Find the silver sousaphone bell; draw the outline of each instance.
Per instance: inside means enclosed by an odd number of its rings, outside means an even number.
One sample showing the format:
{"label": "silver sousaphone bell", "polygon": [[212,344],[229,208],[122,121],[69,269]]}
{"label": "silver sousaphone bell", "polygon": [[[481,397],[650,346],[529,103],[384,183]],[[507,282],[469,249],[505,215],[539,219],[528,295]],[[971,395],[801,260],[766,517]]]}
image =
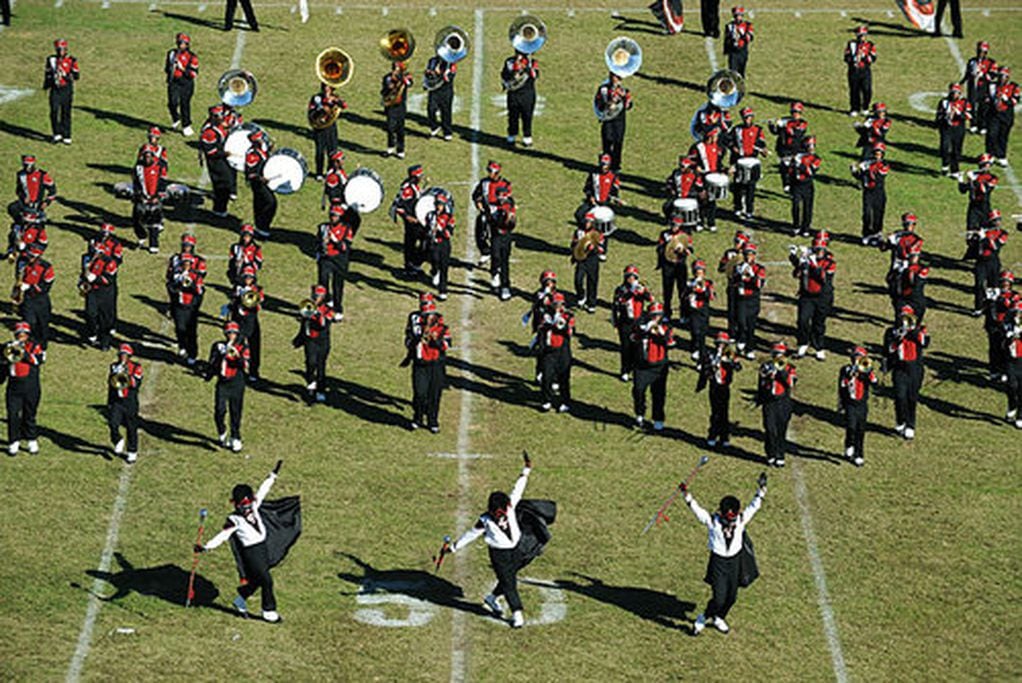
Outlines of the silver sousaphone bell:
{"label": "silver sousaphone bell", "polygon": [[707,83],[707,96],[710,102],[719,108],[725,110],[737,105],[745,95],[745,85],[743,77],[735,71],[727,69],[722,69],[713,74]]}
{"label": "silver sousaphone bell", "polygon": [[533,54],[542,48],[547,39],[547,30],[545,24],[537,17],[527,14],[519,17],[512,22],[509,28],[509,40],[516,51],[525,54]]}
{"label": "silver sousaphone bell", "polygon": [[642,66],[642,49],[635,40],[625,37],[617,37],[608,44],[604,56],[607,67],[612,74],[625,78],[635,74]]}
{"label": "silver sousaphone bell", "polygon": [[437,32],[434,42],[435,53],[438,57],[451,64],[459,62],[468,55],[470,48],[470,42],[467,34],[461,27],[450,25]]}
{"label": "silver sousaphone bell", "polygon": [[220,77],[217,87],[218,96],[223,104],[235,107],[242,107],[252,103],[258,91],[257,81],[252,73],[241,69],[233,69],[226,72]]}

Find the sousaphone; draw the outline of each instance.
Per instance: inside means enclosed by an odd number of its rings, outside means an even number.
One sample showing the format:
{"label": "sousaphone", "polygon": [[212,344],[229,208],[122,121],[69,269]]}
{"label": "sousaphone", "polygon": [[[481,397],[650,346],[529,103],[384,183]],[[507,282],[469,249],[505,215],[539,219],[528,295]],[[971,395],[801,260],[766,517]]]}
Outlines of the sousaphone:
{"label": "sousaphone", "polygon": [[[454,64],[462,60],[468,55],[470,48],[470,42],[467,33],[458,26],[451,25],[443,28],[436,33],[434,41],[435,55],[449,64]],[[430,71],[425,71],[423,79],[423,86],[426,91],[433,91],[440,87],[444,82],[442,77]]]}
{"label": "sousaphone", "polygon": [[690,125],[690,133],[698,142],[701,138],[696,132],[696,124],[700,113],[709,105],[713,105],[722,110],[726,110],[738,105],[743,98],[746,90],[744,79],[738,72],[728,69],[722,69],[714,73],[707,82],[706,90],[708,102],[700,107],[693,116]]}
{"label": "sousaphone", "polygon": [[217,88],[218,95],[222,103],[234,107],[242,107],[252,103],[258,91],[257,81],[251,72],[241,69],[230,69],[219,78]]}
{"label": "sousaphone", "polygon": [[525,54],[533,54],[543,47],[547,39],[547,30],[545,24],[537,17],[527,14],[519,17],[512,22],[509,28],[509,40],[516,51]]}
{"label": "sousaphone", "polygon": [[[317,57],[315,67],[317,78],[323,83],[335,89],[342,87],[350,81],[353,75],[354,65],[352,58],[344,51],[336,47],[331,47],[322,51]],[[334,124],[339,116],[341,108],[338,104],[324,109],[310,110],[308,117],[310,126],[314,129],[324,129]]]}

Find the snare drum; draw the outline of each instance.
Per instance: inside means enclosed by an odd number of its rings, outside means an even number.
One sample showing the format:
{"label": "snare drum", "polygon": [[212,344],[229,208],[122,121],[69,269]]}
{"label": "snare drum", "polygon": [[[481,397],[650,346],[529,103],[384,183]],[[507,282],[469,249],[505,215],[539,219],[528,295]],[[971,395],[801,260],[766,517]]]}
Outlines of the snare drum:
{"label": "snare drum", "polygon": [[728,176],[723,173],[706,173],[704,180],[709,200],[716,201],[720,201],[726,199],[728,195],[729,181]]}
{"label": "snare drum", "polygon": [[358,168],[350,177],[344,189],[344,202],[361,213],[368,213],[377,209],[382,203],[384,196],[384,186],[378,173],[366,168]]}
{"label": "snare drum", "polygon": [[428,215],[435,210],[436,196],[443,194],[448,198],[450,209],[453,213],[454,207],[454,203],[453,199],[448,191],[442,188],[428,188],[417,200],[414,208],[416,217],[420,224],[426,226]]}
{"label": "snare drum", "polygon": [[133,183],[130,181],[121,181],[113,184],[113,192],[115,196],[120,199],[131,199],[134,195]]}
{"label": "snare drum", "polygon": [[169,183],[166,188],[167,202],[179,205],[187,204],[188,202],[190,191],[186,185],[179,183]]}
{"label": "snare drum", "polygon": [[735,172],[735,184],[746,185],[753,184],[759,181],[761,177],[761,164],[760,160],[754,157],[743,157],[738,159]]}
{"label": "snare drum", "polygon": [[270,155],[264,165],[263,175],[269,189],[278,194],[291,194],[300,190],[308,173],[308,166],[303,156],[294,149],[283,148]]}
{"label": "snare drum", "polygon": [[266,136],[267,149],[272,148],[272,141],[267,133],[257,124],[249,122],[241,124],[232,128],[225,141],[224,146],[227,162],[232,168],[238,171],[244,171],[246,155],[252,144],[248,137],[252,132],[263,131]]}
{"label": "snare drum", "polygon": [[593,207],[592,211],[594,218],[594,226],[598,229],[606,236],[611,234],[617,229],[614,223],[615,213],[610,207],[600,205]]}
{"label": "snare drum", "polygon": [[697,200],[689,198],[680,198],[673,201],[673,215],[681,218],[683,225],[689,226],[693,226],[697,224],[699,220],[699,209]]}

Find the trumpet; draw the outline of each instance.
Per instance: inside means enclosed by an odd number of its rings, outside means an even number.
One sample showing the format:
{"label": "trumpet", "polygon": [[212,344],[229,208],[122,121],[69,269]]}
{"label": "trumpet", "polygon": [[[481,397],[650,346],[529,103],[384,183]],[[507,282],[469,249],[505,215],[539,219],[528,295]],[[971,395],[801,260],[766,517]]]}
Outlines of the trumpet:
{"label": "trumpet", "polygon": [[4,347],[3,354],[5,361],[9,364],[13,364],[20,361],[23,358],[25,351],[24,345],[18,341],[13,341],[7,343]]}
{"label": "trumpet", "polygon": [[299,303],[299,313],[302,318],[309,318],[313,316],[317,309],[315,302],[310,299],[306,298]]}
{"label": "trumpet", "polygon": [[782,371],[786,370],[789,362],[787,356],[782,355],[772,360],[772,364],[775,371]]}
{"label": "trumpet", "polygon": [[873,365],[873,361],[868,355],[858,360],[855,365],[855,369],[859,374],[868,375],[872,371]]}
{"label": "trumpet", "polygon": [[251,288],[242,293],[240,300],[241,306],[247,309],[253,309],[259,304],[260,296],[260,291],[256,288]]}
{"label": "trumpet", "polygon": [[120,365],[109,375],[109,386],[116,391],[120,391],[126,389],[130,384],[130,377],[126,367]]}
{"label": "trumpet", "polygon": [[237,346],[227,342],[225,354],[227,359],[231,361],[235,361],[241,357],[241,353]]}

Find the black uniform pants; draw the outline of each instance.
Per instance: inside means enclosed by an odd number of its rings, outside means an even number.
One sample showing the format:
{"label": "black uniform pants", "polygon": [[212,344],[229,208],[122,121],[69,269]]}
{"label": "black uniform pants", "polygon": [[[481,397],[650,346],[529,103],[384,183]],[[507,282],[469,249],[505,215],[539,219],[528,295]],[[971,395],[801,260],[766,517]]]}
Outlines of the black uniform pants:
{"label": "black uniform pants", "polygon": [[847,77],[849,89],[850,111],[860,111],[869,110],[872,96],[872,85],[871,70],[868,66],[867,68],[857,69],[851,68],[848,70]]}
{"label": "black uniform pants", "polygon": [[982,259],[977,259],[974,268],[974,310],[981,310],[987,305],[986,290],[997,286],[1001,267],[999,256],[995,253],[992,258]]}
{"label": "black uniform pants", "polygon": [[182,78],[171,78],[167,85],[168,109],[172,122],[180,122],[183,128],[190,127],[192,123],[191,108],[191,102],[194,91],[194,79],[184,77]]}
{"label": "black uniform pants", "polygon": [[239,586],[238,593],[245,601],[257,591],[261,589],[261,607],[263,612],[276,611],[276,602],[272,577],[270,573],[270,567],[268,551],[265,541],[254,545],[246,547],[239,543],[240,554],[247,583]]}
{"label": "black uniform pants", "polygon": [[948,168],[951,173],[957,173],[959,170],[959,164],[962,154],[962,149],[965,132],[964,123],[957,126],[942,126],[940,129],[940,147],[941,163],[942,167]]}
{"label": "black uniform pants", "polygon": [[277,201],[276,196],[269,188],[267,184],[261,180],[250,182],[253,198],[253,220],[255,229],[265,233],[270,232],[277,208]]}
{"label": "black uniform pants", "polygon": [[413,422],[430,427],[439,427],[438,418],[442,393],[446,383],[444,363],[442,360],[427,362],[417,361],[413,363],[412,372],[413,406]]}
{"label": "black uniform pants", "polygon": [[598,298],[598,287],[600,262],[598,256],[594,251],[582,261],[575,265],[574,282],[576,297],[579,302],[585,300],[587,307],[596,307]]}
{"label": "black uniform pants", "polygon": [[976,230],[981,228],[987,221],[990,211],[990,206],[989,197],[979,201],[970,201],[967,208],[966,225],[968,230]]}
{"label": "black uniform pants", "polygon": [[406,105],[403,100],[402,102],[389,107],[385,107],[387,138],[387,149],[394,149],[399,153],[403,153],[405,149],[405,129]]}
{"label": "black uniform pants", "polygon": [[[555,406],[568,404],[571,399],[570,377],[572,362],[572,355],[569,347],[567,345],[557,348],[544,349],[541,353],[541,368],[543,376],[541,383],[542,396],[544,403],[550,403]],[[553,389],[556,383],[557,389]]]}
{"label": "black uniform pants", "polygon": [[477,212],[474,225],[474,235],[477,249],[481,256],[487,256],[491,254],[491,230],[488,213],[488,209],[485,207]]}
{"label": "black uniform pants", "polygon": [[224,158],[207,158],[207,168],[210,178],[213,195],[213,202],[212,211],[219,213],[223,213],[227,211],[229,199],[235,192],[236,175]]}
{"label": "black uniform pants", "polygon": [[735,331],[736,342],[743,351],[752,349],[755,343],[755,331],[760,309],[760,298],[758,294],[752,297],[737,297],[734,303]]}
{"label": "black uniform pants", "polygon": [[511,233],[502,234],[498,231],[492,235],[492,258],[490,266],[491,274],[499,277],[499,286],[503,289],[510,289],[511,284],[510,279],[510,260],[513,241]]}
{"label": "black uniform pants", "polygon": [[343,305],[344,285],[349,270],[350,252],[346,250],[335,256],[321,255],[317,263],[318,279],[318,284],[327,287],[330,296],[329,305],[339,313],[344,313]]}
{"label": "black uniform pants", "polygon": [[72,135],[72,124],[71,119],[73,95],[73,86],[69,85],[62,87],[52,87],[49,92],[49,98],[50,118],[52,134],[70,140]]}
{"label": "black uniform pants", "polygon": [[811,180],[807,182],[791,182],[791,200],[792,226],[796,234],[804,233],[808,234],[811,230],[813,215],[814,193],[814,184]]}
{"label": "black uniform pants", "polygon": [[853,449],[852,457],[864,458],[864,438],[867,425],[868,409],[868,404],[866,400],[855,401],[846,399],[843,404],[846,419],[844,444],[846,449]]}
{"label": "black uniform pants", "polygon": [[448,289],[448,279],[451,250],[451,245],[450,240],[445,239],[440,242],[431,242],[429,246],[429,258],[433,274],[439,274],[439,283],[437,287],[438,293],[446,294]]}
{"label": "black uniform pants", "polygon": [[728,53],[728,68],[739,73],[744,79],[748,58],[748,48],[746,47]]}
{"label": "black uniform pants", "polygon": [[[245,20],[252,30],[258,30],[258,23],[250,0],[240,0],[241,6],[245,16]],[[234,18],[238,3],[238,0],[227,0],[226,7],[224,25],[225,23],[225,30],[230,30],[233,28]]]}
{"label": "black uniform pants", "polygon": [[121,440],[120,431],[122,426],[126,429],[127,441],[127,453],[137,453],[139,445],[138,435],[139,401],[136,391],[131,391],[127,398],[116,398],[111,400],[108,405],[108,421],[111,443],[115,445]]}
{"label": "black uniform pants", "polygon": [[754,213],[755,193],[756,183],[745,183],[743,184],[735,184],[732,186],[735,212],[742,211],[751,217]]}
{"label": "black uniform pants", "polygon": [[241,426],[245,385],[244,375],[239,372],[235,377],[228,379],[218,379],[215,390],[214,419],[218,434],[223,434],[227,432],[225,417],[229,411],[230,425],[230,438],[241,440]]}
{"label": "black uniform pants", "polygon": [[403,241],[404,263],[405,268],[409,271],[422,264],[424,256],[420,244],[420,239],[421,229],[419,223],[413,223],[402,218],[403,226]]}
{"label": "black uniform pants", "polygon": [[940,28],[943,16],[946,9],[949,4],[954,37],[962,37],[962,25],[960,4],[960,0],[937,0],[937,4],[934,28],[935,33],[939,35],[941,30]]}
{"label": "black uniform pants", "polygon": [[493,593],[494,597],[504,596],[513,612],[521,611],[523,607],[517,586],[517,573],[524,564],[521,555],[517,547],[509,549],[488,548],[491,565],[497,580]]}
{"label": "black uniform pants", "polygon": [[710,422],[708,438],[723,442],[729,440],[730,430],[729,410],[730,404],[730,385],[722,385],[710,380],[709,384]]}
{"label": "black uniform pants", "polygon": [[38,429],[36,423],[36,416],[41,396],[41,390],[38,375],[34,377],[18,378],[8,378],[6,394],[6,411],[8,427],[8,442],[12,443],[21,439],[34,440],[38,438]]}
{"label": "black uniform pants", "polygon": [[924,369],[921,361],[898,363],[893,370],[893,381],[895,392],[896,424],[903,425],[914,429],[916,424],[916,412],[919,395],[923,379]]}
{"label": "black uniform pants", "polygon": [[700,4],[701,12],[701,21],[704,35],[716,38],[720,37],[719,24],[719,0],[701,0]]}
{"label": "black uniform pants", "polygon": [[611,156],[611,169],[616,172],[620,170],[621,166],[621,159],[626,126],[626,122],[625,113],[623,112],[615,118],[601,124],[601,140],[603,153]]}
{"label": "black uniform pants", "polygon": [[883,230],[883,224],[886,206],[886,191],[880,187],[871,189],[863,189],[862,194],[862,236],[879,235]]}
{"label": "black uniform pants", "polygon": [[536,94],[534,85],[530,83],[517,90],[507,92],[508,125],[507,130],[508,137],[516,137],[519,132],[519,125],[521,125],[522,134],[526,138],[532,138],[532,123],[536,99]]}
{"label": "black uniform pants", "polygon": [[427,99],[427,119],[431,131],[442,130],[444,137],[452,135],[452,115],[453,93],[453,84],[448,84],[429,92]]}
{"label": "black uniform pants", "polygon": [[304,345],[305,369],[305,379],[309,386],[315,385],[315,391],[325,392],[326,366],[331,347],[329,339],[321,337],[316,339],[306,339]]}
{"label": "black uniform pants", "polygon": [[684,317],[684,294],[687,278],[687,261],[683,259],[675,264],[665,261],[661,265],[662,300],[664,307],[664,314],[667,319],[671,320],[675,319],[673,313],[673,300],[676,292],[678,298],[679,306],[679,317]]}
{"label": "black uniform pants", "polygon": [[329,157],[338,149],[338,132],[336,122],[325,128],[313,130],[313,136],[315,144],[315,175],[320,178],[324,173],[324,168],[328,165]]}
{"label": "black uniform pants", "polygon": [[632,333],[634,326],[633,322],[627,321],[619,324],[617,328],[619,343],[620,365],[620,370],[619,374],[623,375],[627,373],[629,374],[633,372],[637,361],[637,347],[632,337]]}
{"label": "black uniform pants", "polygon": [[117,292],[116,285],[110,285],[94,287],[88,292],[85,301],[86,333],[89,338],[96,337],[102,350],[107,350],[113,342],[113,335],[116,325],[116,306]]}
{"label": "black uniform pants", "polygon": [[831,312],[833,301],[833,294],[824,293],[816,296],[799,296],[797,303],[797,342],[799,346],[810,345],[816,350],[823,350],[825,346],[825,337],[827,318]]}
{"label": "black uniform pants", "polygon": [[985,326],[985,330],[988,340],[988,360],[989,370],[992,375],[1000,375],[1005,373],[1006,369],[1007,355],[1004,343],[1005,339],[1003,328],[999,325],[993,325],[988,322]]}
{"label": "black uniform pants", "polygon": [[240,336],[246,340],[250,351],[249,368],[249,377],[258,377],[261,364],[261,328],[258,313],[253,312],[246,315],[233,315],[232,320],[238,323]]}
{"label": "black uniform pants", "polygon": [[717,212],[717,201],[709,198],[704,201],[700,201],[700,205],[701,221],[703,226],[708,229],[711,229],[715,227]]}
{"label": "black uniform pants", "polygon": [[705,342],[706,337],[709,331],[710,316],[709,309],[704,307],[700,309],[690,310],[688,314],[689,326],[692,337],[692,352],[698,352],[698,362],[702,367],[708,360],[708,352]]}
{"label": "black uniform pants", "polygon": [[1016,411],[1016,419],[1022,418],[1022,413],[1017,411],[1022,411],[1022,359],[1012,359],[1008,362],[1007,371],[1007,377],[1006,390],[1008,402],[1008,411]]}
{"label": "black uniform pants", "polygon": [[718,617],[724,620],[736,601],[739,587],[740,554],[732,557],[727,557],[711,554],[706,573],[706,581],[711,586],[712,595],[705,609],[705,615],[709,620]]}
{"label": "black uniform pants", "polygon": [[665,408],[668,373],[668,363],[664,362],[659,364],[650,366],[641,366],[636,369],[633,382],[632,394],[634,411],[636,416],[645,416],[646,408],[646,389],[650,390],[652,402],[652,420],[662,423],[665,419]]}
{"label": "black uniform pants", "polygon": [[11,5],[10,0],[0,0],[0,23],[6,26],[9,26],[11,21]]}
{"label": "black uniform pants", "polygon": [[149,245],[155,248],[159,249],[159,237],[163,227],[163,214],[162,205],[158,203],[147,203],[140,201],[134,201],[132,217],[135,236],[140,240],[147,240]]}
{"label": "black uniform pants", "polygon": [[49,329],[51,314],[51,302],[48,294],[24,298],[23,302],[19,307],[19,314],[22,320],[30,324],[32,337],[41,345],[44,350],[48,347]]}
{"label": "black uniform pants", "polygon": [[196,303],[189,305],[175,303],[170,307],[175,328],[175,335],[178,348],[185,351],[187,358],[198,358],[198,343],[197,334],[200,304]]}
{"label": "black uniform pants", "polygon": [[779,398],[769,399],[763,404],[763,423],[765,434],[765,454],[768,459],[784,460],[787,449],[786,435],[792,412],[791,401],[788,396]]}
{"label": "black uniform pants", "polygon": [[1014,110],[1010,109],[1004,112],[992,111],[989,117],[989,124],[986,139],[986,151],[997,159],[1007,159],[1007,148],[1010,132],[1014,122]]}

